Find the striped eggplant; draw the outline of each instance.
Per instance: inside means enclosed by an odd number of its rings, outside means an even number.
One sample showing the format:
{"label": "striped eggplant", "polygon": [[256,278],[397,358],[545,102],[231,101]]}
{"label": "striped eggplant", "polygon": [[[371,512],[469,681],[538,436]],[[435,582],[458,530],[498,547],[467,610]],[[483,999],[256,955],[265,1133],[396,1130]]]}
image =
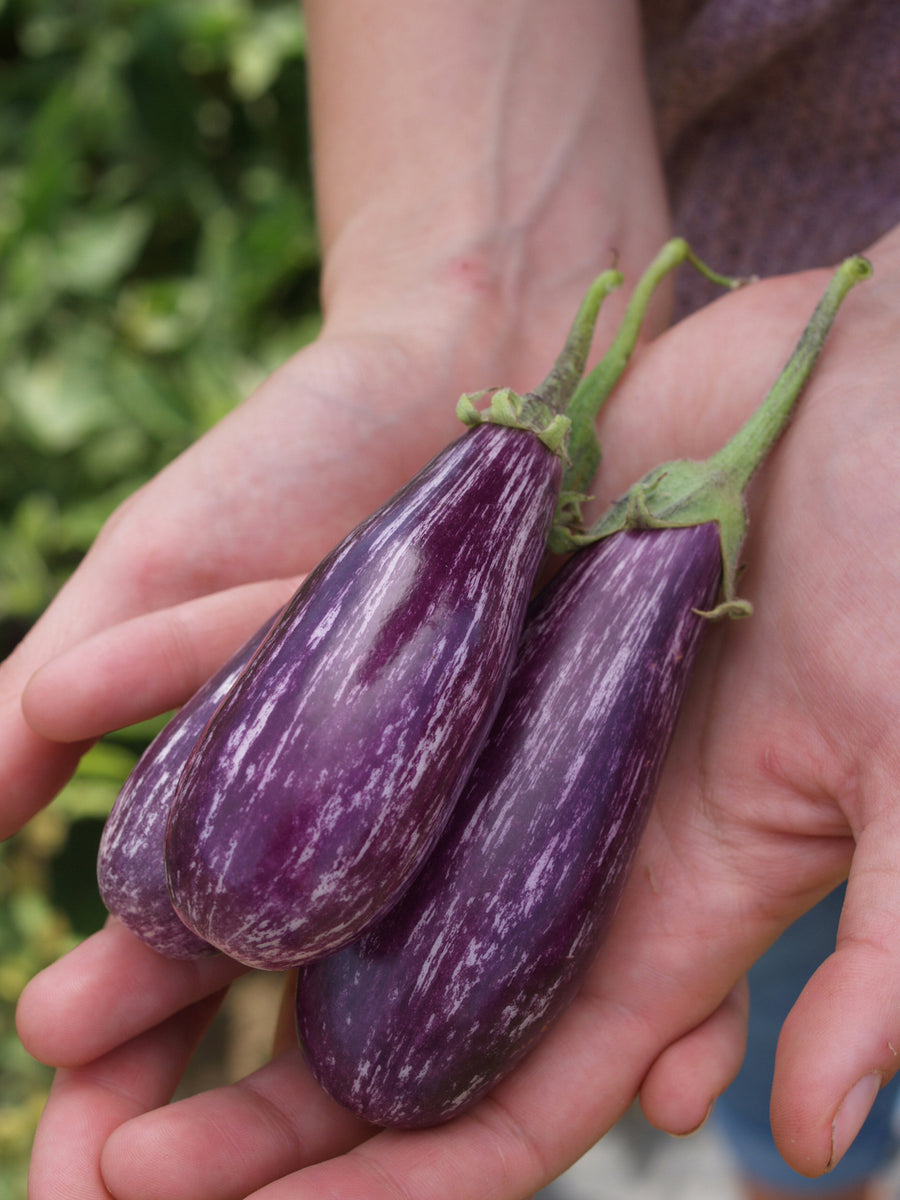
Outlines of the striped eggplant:
{"label": "striped eggplant", "polygon": [[166,854],[170,893],[177,910],[194,933],[250,966],[283,970],[343,945],[388,906],[431,848],[487,731],[509,672],[526,605],[553,517],[561,471],[561,460],[528,432],[485,424],[462,436],[316,567],[215,714],[187,761],[169,818]]}
{"label": "striped eggplant", "polygon": [[[214,952],[214,948],[187,929],[172,908],[166,885],[164,859],[164,827],[178,778],[195,740],[269,628],[269,621],[213,680],[192,698],[148,748],[123,788],[105,829],[98,862],[98,875],[102,895],[110,911],[152,947],[173,957],[193,957]],[[593,432],[593,419],[634,350],[648,303],[662,277],[683,261],[690,261],[706,275],[730,286],[732,281],[723,280],[698,261],[683,239],[674,239],[665,246],[637,284],[616,337],[600,364],[580,384],[566,414],[572,423],[567,471],[581,467],[577,482],[572,476],[568,489],[576,491],[593,473],[598,452]],[[618,281],[617,273],[608,273],[588,304],[586,319],[598,294]],[[463,416],[473,423],[480,423],[485,417],[463,401]],[[577,364],[577,354],[560,359],[563,370]]]}
{"label": "striped eggplant", "polygon": [[242,648],[178,711],[148,746],[124,784],[105,824],[99,848],[97,870],[100,895],[107,909],[142,940],[158,952],[170,958],[191,959],[216,953],[216,949],[190,931],[176,914],[168,894],[164,854],[166,822],[177,782],[191,749],[219,703],[236,680],[272,624],[273,618],[254,634]]}
{"label": "striped eggplant", "polygon": [[[865,259],[842,264],[787,367],[756,415],[707,463],[668,464],[639,483],[612,511],[626,522],[574,556],[531,605],[511,680],[493,728],[445,832],[413,885],[386,916],[352,945],[297,972],[297,1030],[315,1077],[336,1100],[375,1125],[409,1128],[438,1124],[466,1110],[510,1072],[566,1007],[578,987],[615,912],[656,787],[708,616],[746,614],[746,606],[733,595],[737,546],[727,529],[745,522],[743,495],[731,486],[748,480],[790,413],[844,295],[869,269]],[[702,491],[712,518],[684,519],[686,509],[699,514]]]}
{"label": "striped eggplant", "polygon": [[435,843],[480,748],[506,686],[528,599],[544,551],[558,501],[567,422],[560,412],[581,377],[599,302],[620,277],[608,272],[595,281],[561,356],[540,389],[522,398],[507,390],[495,394],[488,414],[464,412],[474,426],[437,456],[410,483],[349,535],[308,577],[212,718],[187,760],[170,814],[165,838],[169,895],[182,920],[196,935],[247,965],[280,971],[331,952],[355,938],[394,903]]}
{"label": "striped eggplant", "polygon": [[335,1099],[372,1123],[413,1128],[446,1120],[473,1104],[519,1061],[571,999],[614,912],[646,817],[704,623],[695,610],[713,602],[722,566],[716,527],[707,525],[692,529],[618,535],[574,557],[534,601],[511,680],[494,726],[444,835],[405,897],[382,921],[349,948],[300,970],[297,991],[298,1031],[315,1076]]}

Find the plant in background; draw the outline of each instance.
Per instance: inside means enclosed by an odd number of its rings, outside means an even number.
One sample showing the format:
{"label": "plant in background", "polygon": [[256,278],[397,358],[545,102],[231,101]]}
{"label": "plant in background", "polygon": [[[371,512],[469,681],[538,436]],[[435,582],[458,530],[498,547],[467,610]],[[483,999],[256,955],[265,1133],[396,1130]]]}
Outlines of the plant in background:
{"label": "plant in background", "polygon": [[[0,6],[0,370],[0,652],[5,656],[66,579],[114,507],[207,429],[317,330],[318,245],[313,221],[305,108],[304,30],[297,0],[64,0],[8,0]],[[97,745],[59,799],[0,853],[0,1196],[24,1197],[25,1163],[49,1076],[21,1051],[13,1030],[13,1005],[24,981],[99,924],[104,915],[90,873],[103,817],[157,724],[127,730]]]}
{"label": "plant in background", "polygon": [[13,0],[0,11],[0,270],[5,283],[0,296],[0,513],[0,621],[29,621],[43,608],[117,502],[150,476],[246,395],[269,371],[316,331],[318,256],[309,185],[302,25],[295,1],[203,0],[186,7],[169,0]]}

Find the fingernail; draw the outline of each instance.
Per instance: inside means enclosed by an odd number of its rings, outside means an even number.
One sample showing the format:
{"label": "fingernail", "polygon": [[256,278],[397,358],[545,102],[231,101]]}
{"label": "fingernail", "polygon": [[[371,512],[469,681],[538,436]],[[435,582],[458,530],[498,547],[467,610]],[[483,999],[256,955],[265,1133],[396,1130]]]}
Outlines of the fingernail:
{"label": "fingernail", "polygon": [[672,1133],[671,1136],[678,1138],[687,1138],[693,1136],[702,1130],[709,1120],[712,1114],[715,1104],[715,1098],[710,1103],[705,1115],[698,1125],[691,1129],[684,1132]]}
{"label": "fingernail", "polygon": [[875,1070],[861,1079],[848,1092],[836,1113],[832,1125],[832,1139],[831,1154],[826,1170],[831,1170],[844,1155],[859,1132],[871,1109],[883,1081],[881,1073]]}

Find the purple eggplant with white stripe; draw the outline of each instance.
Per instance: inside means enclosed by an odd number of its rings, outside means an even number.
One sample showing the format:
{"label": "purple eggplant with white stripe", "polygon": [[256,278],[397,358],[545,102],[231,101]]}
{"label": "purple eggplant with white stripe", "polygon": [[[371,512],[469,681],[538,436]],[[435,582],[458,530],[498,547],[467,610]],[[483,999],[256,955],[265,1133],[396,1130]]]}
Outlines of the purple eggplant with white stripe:
{"label": "purple eggplant with white stripe", "polygon": [[580,311],[565,350],[540,388],[525,397],[498,391],[487,414],[465,412],[476,426],[445,449],[393,498],[349,535],[308,577],[209,722],[186,763],[171,810],[166,835],[166,867],[171,899],[180,917],[197,936],[249,966],[280,971],[329,953],[350,942],[393,904],[431,850],[484,741],[508,678],[526,607],[556,510],[568,422],[561,412],[580,380],[600,300],[621,277],[610,271],[599,277]]}
{"label": "purple eggplant with white stripe", "polygon": [[573,995],[614,910],[641,832],[704,622],[693,610],[712,604],[721,571],[721,554],[714,526],[620,535],[574,557],[540,594],[531,611],[515,668],[496,722],[444,835],[406,896],[380,923],[347,949],[300,970],[297,993],[298,1031],[316,1078],[335,1099],[372,1123],[413,1128],[444,1121],[473,1104],[520,1060]]}
{"label": "purple eggplant with white stripe", "polygon": [[602,538],[574,555],[532,604],[512,677],[491,733],[443,836],[411,888],[383,920],[345,950],[299,970],[296,998],[297,1029],[315,1078],[338,1101],[373,1124],[409,1128],[434,1125],[470,1108],[516,1066],[574,996],[616,909],[659,778],[707,618],[746,615],[748,607],[733,594],[737,560],[746,520],[743,493],[751,475],[781,432],[845,294],[871,271],[866,260],[855,258],[840,266],[792,358],[762,406],[724,449],[705,463],[669,463],[638,483],[601,524]]}
{"label": "purple eggplant with white stripe", "polygon": [[[125,784],[107,824],[98,859],[98,874],[102,895],[110,911],[153,948],[174,957],[196,957],[214,952],[214,948],[187,929],[172,907],[166,884],[164,857],[164,829],[178,779],[196,739],[270,627],[269,621],[212,681],[191,698],[147,750]],[[568,495],[579,492],[595,470],[598,453],[593,428],[594,419],[634,349],[648,303],[663,276],[687,260],[714,281],[733,287],[735,282],[717,275],[696,258],[683,238],[669,241],[639,280],[615,339],[598,367],[582,380],[565,416],[571,419],[570,450],[563,485]],[[578,363],[578,350],[573,354],[564,352],[550,381],[550,392],[570,390]],[[577,339],[583,340],[598,296],[620,279],[613,271],[598,280],[575,327]],[[517,424],[516,399],[500,392],[488,413],[489,419]],[[467,423],[480,424],[485,418],[464,396],[460,414]]]}
{"label": "purple eggplant with white stripe", "polygon": [[176,914],[169,897],[165,870],[164,849],[166,821],[180,774],[192,748],[211,716],[271,627],[273,618],[254,634],[211,679],[203,685],[153,739],[124,783],[105,825],[98,853],[97,873],[100,895],[108,911],[153,949],[170,958],[191,959],[218,953],[214,947],[191,932]]}

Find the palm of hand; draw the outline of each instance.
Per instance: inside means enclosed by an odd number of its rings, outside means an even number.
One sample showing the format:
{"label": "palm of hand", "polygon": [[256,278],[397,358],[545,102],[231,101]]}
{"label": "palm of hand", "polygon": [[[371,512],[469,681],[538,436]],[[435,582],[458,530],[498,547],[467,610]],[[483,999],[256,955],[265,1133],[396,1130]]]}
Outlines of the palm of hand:
{"label": "palm of hand", "polygon": [[[9,835],[60,789],[93,736],[178,705],[292,592],[298,575],[308,570],[355,524],[375,508],[461,429],[454,415],[455,397],[484,371],[489,379],[498,366],[481,348],[481,335],[462,353],[455,343],[466,331],[432,330],[437,350],[425,339],[356,331],[327,334],[287,362],[251,398],[130,499],[114,515],[63,592],[0,670],[0,788],[4,797],[0,835]],[[68,672],[26,701],[31,728],[22,721],[21,695],[33,671],[71,646],[79,648]],[[88,638],[121,625],[121,641],[102,666]],[[132,656],[130,678],[116,667],[122,653],[151,655],[155,660],[145,672]],[[152,644],[161,634],[173,643],[164,671]],[[185,624],[179,606],[211,595],[211,608],[201,599],[192,623]],[[545,345],[536,346],[524,369],[531,369]],[[143,614],[157,614],[157,624],[142,622]]]}
{"label": "palm of hand", "polygon": [[[895,468],[900,447],[900,418],[892,386],[896,292],[888,271],[884,280],[859,294],[844,326],[839,324],[792,427],[754,487],[743,591],[757,606],[750,622],[714,631],[690,692],[615,940],[635,970],[634,938],[643,939],[647,968],[658,980],[638,1006],[651,1021],[667,1010],[671,1031],[694,1026],[699,994],[707,989],[705,1011],[711,1013],[730,987],[786,925],[851,872],[838,952],[816,975],[787,1024],[779,1051],[773,1100],[773,1128],[783,1154],[801,1172],[820,1173],[832,1157],[832,1120],[851,1085],[873,1069],[889,1077],[896,1067],[884,1015],[893,1001],[891,934],[900,897],[890,873],[898,851],[890,792],[898,754],[900,619],[890,602],[900,577]],[[665,1127],[677,1094],[677,1051],[652,1070],[644,1090],[644,1105]],[[664,356],[691,350],[690,324],[659,345]],[[613,978],[616,949],[609,946],[597,967]],[[692,991],[680,1028],[677,1016],[687,981]],[[667,1002],[658,981],[660,972],[673,982]]]}
{"label": "palm of hand", "polygon": [[[837,330],[794,426],[757,483],[745,591],[758,605],[749,624],[713,630],[693,684],[647,833],[616,924],[576,1002],[537,1050],[484,1104],[449,1127],[403,1137],[381,1133],[353,1152],[293,1176],[288,1173],[346,1148],[369,1133],[339,1117],[292,1060],[287,1084],[284,1059],[263,1070],[248,1087],[229,1089],[125,1124],[105,1149],[105,1175],[117,1196],[155,1194],[148,1179],[168,1195],[241,1196],[275,1178],[265,1196],[368,1193],[474,1197],[494,1185],[504,1198],[525,1195],[564,1167],[618,1117],[642,1083],[647,1113],[665,1127],[685,1130],[700,1120],[740,1059],[741,1020],[733,989],[762,949],[797,915],[853,868],[842,948],[812,984],[787,1029],[776,1082],[775,1125],[793,1165],[815,1174],[831,1157],[832,1118],[848,1088],[870,1070],[891,1071],[890,1030],[884,1023],[894,949],[884,936],[900,901],[883,869],[895,855],[889,784],[896,764],[898,621],[885,599],[900,573],[899,525],[884,518],[892,472],[900,427],[889,390],[893,358],[889,282],[849,301],[845,329]],[[786,313],[802,325],[822,280],[799,277],[736,295],[674,330],[643,354],[604,426],[608,478],[614,493],[661,457],[708,451],[761,396],[789,349],[781,323]],[[153,1064],[137,1098],[106,1121],[105,1130],[160,1100],[176,1077],[197,1010],[186,1013],[65,1077],[70,1096],[84,1104],[139,1061]],[[149,965],[169,981],[131,1029],[120,1024],[104,1045],[86,1038],[73,1011],[49,1058],[81,1063],[222,984],[171,965]],[[45,1028],[57,1028],[79,966],[62,962],[33,986],[23,1006],[23,1024],[37,1053]],[[106,959],[91,977],[82,954],[78,1001],[87,1012],[114,981]],[[240,1148],[241,1172],[215,1184],[206,1163]],[[279,1116],[247,1122],[248,1095]],[[45,1140],[64,1105],[62,1092],[50,1111]],[[751,340],[741,344],[735,333],[744,317]],[[714,373],[716,354],[726,355],[727,372]],[[142,950],[116,946],[117,962]],[[697,394],[696,380],[708,379],[711,396]],[[872,348],[863,363],[860,339]]]}

